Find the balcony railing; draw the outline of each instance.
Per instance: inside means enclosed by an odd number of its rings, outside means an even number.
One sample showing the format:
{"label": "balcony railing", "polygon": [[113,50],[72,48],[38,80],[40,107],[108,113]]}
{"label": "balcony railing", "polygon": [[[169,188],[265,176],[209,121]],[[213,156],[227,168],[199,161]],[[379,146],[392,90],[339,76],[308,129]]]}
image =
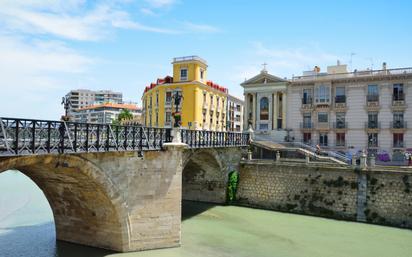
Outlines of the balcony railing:
{"label": "balcony railing", "polygon": [[335,103],[346,103],[346,95],[337,95],[339,96],[335,96]]}
{"label": "balcony railing", "polygon": [[379,100],[379,95],[367,95],[367,101],[370,102],[378,102]]}
{"label": "balcony railing", "polygon": [[393,94],[392,96],[392,100],[395,101],[404,101],[405,99],[405,94],[403,93],[396,93],[398,94]]}
{"label": "balcony railing", "polygon": [[390,122],[390,128],[395,129],[406,129],[407,127],[407,122],[405,121],[394,121]]}
{"label": "balcony railing", "polygon": [[393,148],[404,148],[404,142],[403,141],[399,141],[397,142],[393,142]]}
{"label": "balcony railing", "polygon": [[313,129],[314,127],[313,122],[301,122],[300,124],[300,128],[303,129]]}
{"label": "balcony railing", "polygon": [[347,122],[343,122],[339,121],[337,122],[333,122],[333,128],[336,129],[346,129],[348,128],[348,124]]}
{"label": "balcony railing", "polygon": [[368,121],[370,122],[365,122],[365,128],[368,129],[380,129],[381,127],[381,123],[376,121]]}
{"label": "balcony railing", "polygon": [[316,80],[328,78],[329,79],[351,78],[366,77],[375,77],[391,75],[402,75],[411,74],[412,72],[412,67],[408,68],[383,69],[384,70],[372,70],[360,71],[341,73],[334,74],[322,73],[318,73],[313,75],[299,76],[294,76],[291,81],[297,82],[295,81],[310,80]]}
{"label": "balcony railing", "polygon": [[305,105],[312,105],[313,103],[313,99],[310,97],[306,97],[308,98],[302,98],[302,104]]}

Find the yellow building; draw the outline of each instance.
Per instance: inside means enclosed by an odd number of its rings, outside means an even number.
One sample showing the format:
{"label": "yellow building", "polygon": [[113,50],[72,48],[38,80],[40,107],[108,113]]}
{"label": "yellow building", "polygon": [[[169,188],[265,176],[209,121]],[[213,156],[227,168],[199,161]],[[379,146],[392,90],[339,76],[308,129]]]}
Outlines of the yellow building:
{"label": "yellow building", "polygon": [[[197,56],[173,58],[173,77],[168,76],[162,79],[157,79],[156,83],[151,83],[150,86],[146,87],[142,98],[144,125],[154,127],[173,127],[173,118],[175,114],[181,115],[181,126],[185,128],[202,130],[226,131],[226,108],[228,92],[227,89],[207,80],[207,65],[206,61]],[[176,92],[183,97],[177,111],[175,105],[175,98]]]}

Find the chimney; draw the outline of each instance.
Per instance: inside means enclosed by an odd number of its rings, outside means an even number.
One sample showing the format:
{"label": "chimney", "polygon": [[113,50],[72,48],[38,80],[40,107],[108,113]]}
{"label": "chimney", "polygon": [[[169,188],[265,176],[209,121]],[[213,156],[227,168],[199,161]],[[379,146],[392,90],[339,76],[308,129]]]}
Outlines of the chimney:
{"label": "chimney", "polygon": [[383,70],[386,70],[387,68],[387,63],[385,62],[383,62],[382,67]]}

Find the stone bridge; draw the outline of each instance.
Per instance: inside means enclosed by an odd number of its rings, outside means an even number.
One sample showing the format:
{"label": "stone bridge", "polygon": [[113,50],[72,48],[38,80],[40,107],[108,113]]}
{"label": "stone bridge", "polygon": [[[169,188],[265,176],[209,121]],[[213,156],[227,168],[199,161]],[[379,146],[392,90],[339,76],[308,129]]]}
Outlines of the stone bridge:
{"label": "stone bridge", "polygon": [[[8,170],[19,170],[35,182],[43,192],[51,207],[54,217],[57,239],[81,244],[124,252],[179,246],[181,237],[181,199],[224,203],[226,198],[226,184],[229,171],[238,170],[243,147],[226,147],[218,146],[206,148],[187,147],[197,143],[191,141],[187,144],[176,142],[163,143],[161,150],[145,151],[134,151],[130,150],[120,151],[69,153],[54,153],[0,156],[0,172]],[[19,148],[20,142],[16,140],[15,148]],[[211,146],[216,142],[207,144]]]}

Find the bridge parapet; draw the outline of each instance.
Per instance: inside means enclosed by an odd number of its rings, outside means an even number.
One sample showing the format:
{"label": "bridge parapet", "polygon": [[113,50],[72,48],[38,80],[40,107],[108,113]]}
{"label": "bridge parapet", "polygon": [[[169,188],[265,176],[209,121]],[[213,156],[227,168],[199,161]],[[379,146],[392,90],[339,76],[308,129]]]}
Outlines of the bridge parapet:
{"label": "bridge parapet", "polygon": [[[12,156],[31,155],[73,153],[98,152],[125,151],[140,151],[163,150],[163,144],[172,142],[172,129],[168,128],[144,127],[143,126],[84,123],[44,120],[9,118],[0,118],[0,156]],[[249,141],[249,134],[234,132],[226,132],[204,131],[181,129],[181,139],[182,143],[188,144],[189,148],[204,148],[235,147],[246,146]]]}

